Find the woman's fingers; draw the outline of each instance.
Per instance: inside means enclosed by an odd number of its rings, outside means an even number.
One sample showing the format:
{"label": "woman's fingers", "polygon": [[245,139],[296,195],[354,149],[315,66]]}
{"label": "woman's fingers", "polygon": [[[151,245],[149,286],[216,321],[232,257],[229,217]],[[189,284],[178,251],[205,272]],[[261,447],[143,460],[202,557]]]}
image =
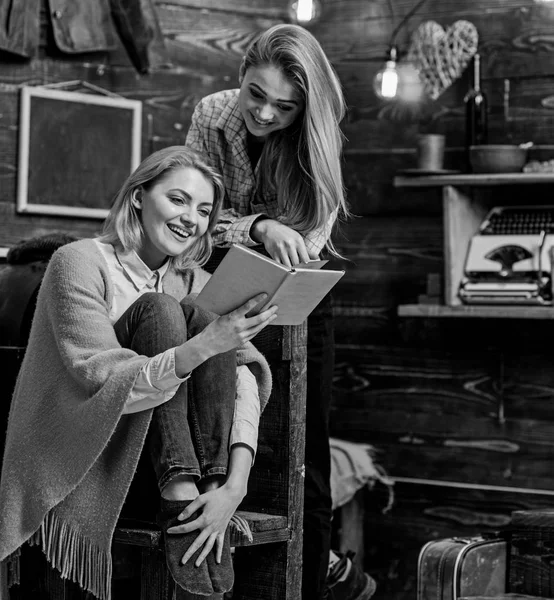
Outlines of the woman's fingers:
{"label": "woman's fingers", "polygon": [[268,298],[267,293],[260,293],[250,299],[244,304],[230,313],[228,315],[237,316],[244,316],[262,302]]}
{"label": "woman's fingers", "polygon": [[218,536],[218,534],[214,532],[208,538],[200,554],[195,563],[196,568],[197,566],[198,568],[212,550],[215,542]]}
{"label": "woman's fingers", "polygon": [[[178,534],[189,533],[198,529],[201,529],[204,524],[202,514],[199,514],[197,518],[189,522],[173,526],[167,529],[167,534]],[[177,517],[180,521],[188,519],[192,515],[204,506],[204,500],[201,494],[189,504]]]}
{"label": "woman's fingers", "polygon": [[254,327],[260,325],[265,325],[278,311],[278,305],[272,305],[265,309],[256,315],[251,317],[247,318],[251,327]]}
{"label": "woman's fingers", "polygon": [[248,341],[272,320],[277,309],[273,306],[252,317],[245,316],[256,307],[266,304],[268,296],[265,292],[256,295],[241,306],[225,315],[220,316],[208,325],[201,333],[204,339],[204,346],[212,349],[215,354],[223,353],[238,347]]}
{"label": "woman's fingers", "polygon": [[[306,244],[302,244],[302,246],[298,248],[298,253],[299,263],[304,263],[309,262],[312,258],[305,245]],[[317,258],[317,253],[316,256]]]}
{"label": "woman's fingers", "polygon": [[189,533],[198,529],[202,529],[203,522],[200,515],[197,519],[188,522],[183,524],[174,526],[167,529],[167,534],[180,534]]}
{"label": "woman's fingers", "polygon": [[298,232],[286,225],[277,221],[269,219],[265,219],[259,223],[258,227],[263,228],[261,240],[265,248],[273,259],[290,268],[292,266],[301,262],[307,262],[309,259],[309,255],[304,237]]}
{"label": "woman's fingers", "polygon": [[178,520],[182,521],[187,519],[198,510],[203,506],[203,502],[201,496],[199,496],[193,500],[178,516]]}
{"label": "woman's fingers", "polygon": [[217,564],[220,564],[222,559],[222,555],[224,547],[224,543],[225,535],[226,534],[222,533],[217,536],[216,543],[216,560]]}
{"label": "woman's fingers", "polygon": [[273,305],[265,309],[256,315],[250,317],[246,317],[246,314],[265,300],[267,300],[267,294],[263,293],[256,296],[248,301],[244,305],[227,315],[231,318],[244,318],[244,331],[249,334],[252,329],[257,328],[261,328],[266,325],[268,321],[272,319],[278,308],[277,306]]}
{"label": "woman's fingers", "polygon": [[293,247],[289,249],[288,255],[290,263],[291,263],[291,267],[298,264],[298,263],[302,262],[300,258],[300,254],[299,250],[301,250],[295,246],[293,246]]}
{"label": "woman's fingers", "polygon": [[274,260],[276,260],[285,266],[289,268],[291,268],[293,263],[292,262],[289,256],[289,253],[284,249],[280,249],[276,256],[273,256]]}
{"label": "woman's fingers", "polygon": [[272,256],[273,259],[290,268],[301,263],[308,262],[312,259],[306,247],[304,242],[301,238],[297,244],[284,245],[277,248]]}
{"label": "woman's fingers", "polygon": [[278,306],[274,305],[256,315],[246,319],[248,326],[244,332],[245,336],[244,341],[248,341],[251,339],[272,321],[277,317]]}
{"label": "woman's fingers", "polygon": [[[204,545],[210,534],[207,530],[203,530],[189,547],[183,556],[181,562],[184,566],[188,561],[196,552],[199,549]],[[194,563],[196,564],[199,559]]]}

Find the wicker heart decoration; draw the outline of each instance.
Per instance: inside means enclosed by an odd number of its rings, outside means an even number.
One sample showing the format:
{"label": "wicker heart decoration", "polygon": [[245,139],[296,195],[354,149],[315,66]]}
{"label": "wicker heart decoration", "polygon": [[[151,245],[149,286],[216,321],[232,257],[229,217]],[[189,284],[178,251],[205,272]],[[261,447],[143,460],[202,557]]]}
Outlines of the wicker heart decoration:
{"label": "wicker heart decoration", "polygon": [[411,42],[408,52],[408,58],[419,71],[426,90],[432,99],[437,99],[455,80],[459,78],[476,52],[478,45],[478,33],[476,28],[470,21],[460,20],[454,23],[445,31],[442,26],[433,21],[428,21],[421,24],[412,35]]}

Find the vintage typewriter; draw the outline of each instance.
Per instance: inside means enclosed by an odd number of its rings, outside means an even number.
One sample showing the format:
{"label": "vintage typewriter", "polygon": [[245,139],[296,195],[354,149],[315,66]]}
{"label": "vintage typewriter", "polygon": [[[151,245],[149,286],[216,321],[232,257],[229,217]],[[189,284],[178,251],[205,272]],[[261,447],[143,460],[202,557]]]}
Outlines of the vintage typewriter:
{"label": "vintage typewriter", "polygon": [[554,238],[554,206],[501,206],[493,208],[486,216],[477,233],[470,241],[459,291],[460,300],[468,304],[497,304],[552,305],[552,283],[551,279]]}

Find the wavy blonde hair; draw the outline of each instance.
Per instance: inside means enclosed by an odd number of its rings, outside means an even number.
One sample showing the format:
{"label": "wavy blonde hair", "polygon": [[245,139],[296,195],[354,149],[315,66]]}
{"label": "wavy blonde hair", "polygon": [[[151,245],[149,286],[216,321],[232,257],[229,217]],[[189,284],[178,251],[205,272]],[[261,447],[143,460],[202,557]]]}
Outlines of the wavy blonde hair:
{"label": "wavy blonde hair", "polygon": [[120,247],[125,251],[139,250],[143,242],[145,234],[141,219],[141,211],[132,204],[133,194],[139,189],[149,190],[170,171],[186,167],[198,170],[214,187],[214,201],[207,230],[186,252],[176,257],[171,257],[170,261],[175,269],[182,270],[204,265],[210,257],[213,247],[212,232],[217,223],[224,195],[224,188],[221,176],[206,160],[201,154],[185,146],[172,146],[157,151],[147,157],[127,179],[115,196],[112,206],[104,224],[101,236],[102,241]]}
{"label": "wavy blonde hair", "polygon": [[[346,109],[340,81],[318,41],[304,28],[295,25],[279,24],[265,31],[251,43],[243,59],[239,74],[241,83],[246,72],[250,67],[271,66],[280,69],[304,101],[304,110],[290,127],[269,135],[260,158],[259,178],[257,184],[257,193],[261,195],[265,189],[275,192],[283,214],[279,220],[303,234],[325,227],[334,212],[338,218],[345,218],[349,216],[344,190],[341,165],[341,157],[344,138],[339,125],[345,114]],[[331,253],[339,256],[329,238],[325,246]]]}

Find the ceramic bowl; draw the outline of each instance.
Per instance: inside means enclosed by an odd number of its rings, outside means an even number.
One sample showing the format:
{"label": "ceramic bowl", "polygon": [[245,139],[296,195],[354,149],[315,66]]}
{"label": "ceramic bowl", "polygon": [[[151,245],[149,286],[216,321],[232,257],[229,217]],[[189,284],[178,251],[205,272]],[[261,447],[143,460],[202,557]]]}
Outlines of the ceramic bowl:
{"label": "ceramic bowl", "polygon": [[469,157],[472,169],[474,173],[502,173],[521,172],[524,165],[526,165],[528,149],[517,145],[479,145],[470,147]]}

